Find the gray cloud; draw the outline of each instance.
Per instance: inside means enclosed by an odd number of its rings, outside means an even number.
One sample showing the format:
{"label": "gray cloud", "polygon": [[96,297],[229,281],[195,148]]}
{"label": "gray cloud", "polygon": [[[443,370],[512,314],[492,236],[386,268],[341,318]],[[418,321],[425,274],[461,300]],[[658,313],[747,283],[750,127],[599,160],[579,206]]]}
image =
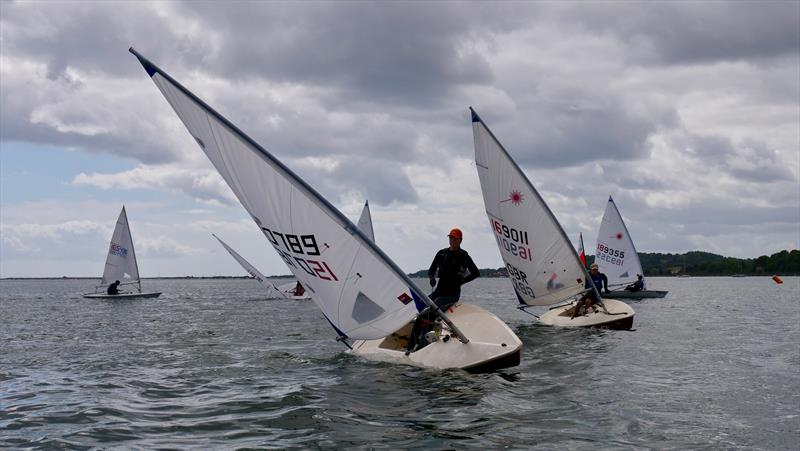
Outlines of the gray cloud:
{"label": "gray cloud", "polygon": [[598,2],[560,5],[555,14],[562,20],[575,20],[590,30],[617,36],[630,47],[632,55],[644,61],[651,60],[672,64],[691,64],[724,60],[759,59],[771,58],[797,53],[800,39],[800,3],[794,1],[769,0],[765,1],[644,2]]}
{"label": "gray cloud", "polygon": [[776,152],[768,148],[766,144],[754,139],[750,139],[736,145],[728,137],[706,134],[689,133],[676,135],[674,143],[693,159],[710,168],[715,168],[731,175],[737,179],[756,183],[793,182],[797,181],[797,175],[780,160]]}
{"label": "gray cloud", "polygon": [[334,203],[343,202],[349,194],[358,193],[357,197],[369,200],[372,205],[388,205],[394,203],[414,203],[418,201],[418,195],[402,165],[385,161],[361,158],[343,161],[339,163],[332,163],[324,166],[303,164],[294,164],[297,174],[306,180],[319,192]]}
{"label": "gray cloud", "polygon": [[225,76],[266,76],[279,80],[337,87],[343,101],[395,102],[425,105],[435,104],[460,84],[483,83],[491,82],[492,77],[488,62],[470,46],[478,17],[473,9],[457,3],[395,3],[367,4],[360,2],[229,3],[185,2],[184,7],[203,20],[210,29],[236,29],[237,33],[228,33],[220,37],[220,47],[205,61],[208,68]]}

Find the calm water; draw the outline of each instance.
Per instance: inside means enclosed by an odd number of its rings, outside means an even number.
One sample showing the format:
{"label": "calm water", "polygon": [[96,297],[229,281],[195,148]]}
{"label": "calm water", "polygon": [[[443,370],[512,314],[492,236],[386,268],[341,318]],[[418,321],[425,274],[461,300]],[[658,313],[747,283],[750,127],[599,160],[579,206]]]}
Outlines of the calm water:
{"label": "calm water", "polygon": [[515,309],[510,283],[503,279],[479,279],[468,285],[462,298],[479,304],[507,321],[524,342],[521,366],[491,374],[472,375],[457,371],[444,372],[370,362],[345,354],[331,329],[311,301],[264,301],[252,280],[147,280],[144,288],[165,291],[161,298],[152,300],[107,301],[82,299],[79,294],[90,289],[93,280],[0,281],[0,447],[84,449],[93,448],[406,448],[509,449],[542,448],[796,449],[800,440],[800,279],[787,277],[781,286],[766,278],[651,278],[649,288],[670,290],[667,298],[630,302],[637,313],[633,331],[564,330],[535,325],[532,317]]}

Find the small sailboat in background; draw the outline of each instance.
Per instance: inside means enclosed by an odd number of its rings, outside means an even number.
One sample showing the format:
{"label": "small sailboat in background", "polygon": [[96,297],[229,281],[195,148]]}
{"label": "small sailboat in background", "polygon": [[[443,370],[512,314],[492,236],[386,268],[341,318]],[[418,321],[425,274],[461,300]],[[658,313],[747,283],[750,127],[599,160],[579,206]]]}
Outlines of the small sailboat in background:
{"label": "small sailboat in background", "polygon": [[[257,281],[262,285],[267,293],[268,299],[289,299],[302,300],[311,299],[308,293],[299,282],[295,281],[277,286],[273,284],[259,271],[255,267],[217,236],[212,234],[237,262]],[[368,237],[374,241],[374,234],[368,200],[366,201],[356,226]]]}
{"label": "small sailboat in background", "polygon": [[[634,311],[622,302],[607,298],[602,301],[603,309],[573,318],[571,314],[581,296],[587,292],[584,281],[591,279],[559,223],[530,181],[474,110],[471,108],[476,165],[482,190],[487,215],[502,258],[505,264],[521,310],[533,306],[542,306],[565,303],[552,309],[539,318],[542,324],[572,327],[586,327],[590,326],[629,329],[633,324]],[[597,288],[592,285],[591,289],[599,299]]]}
{"label": "small sailboat in background", "polygon": [[[95,287],[96,292],[83,294],[87,298],[112,298],[116,299],[141,298],[151,298],[158,297],[162,292],[143,292],[133,243],[125,208],[123,206],[117,221],[110,243],[101,284]],[[107,294],[108,286],[117,281],[121,282],[117,285],[123,289],[117,294]],[[124,291],[130,288],[136,291]]]}
{"label": "small sailboat in background", "polygon": [[[611,196],[610,195],[607,204],[598,233],[595,260],[599,267],[599,271],[607,276],[609,289],[612,293],[607,296],[618,299],[628,298],[632,299],[655,298],[662,298],[667,295],[667,291],[648,290],[639,257],[626,226]],[[636,282],[641,279],[641,283]]]}
{"label": "small sailboat in background", "polygon": [[303,291],[302,294],[297,295],[297,283],[295,282],[284,284],[279,287],[270,282],[266,277],[251,264],[216,235],[212,234],[219,242],[242,267],[263,287],[267,294],[267,299],[310,299],[307,293]]}
{"label": "small sailboat in background", "polygon": [[[204,152],[294,275],[311,294],[312,298],[343,343],[355,354],[376,360],[442,369],[457,368],[472,371],[487,371],[519,364],[522,343],[509,327],[494,315],[477,307],[462,304],[446,314],[363,232],[330,203],[274,156],[167,74],[131,48],[151,78]],[[431,308],[443,322],[443,338],[409,355],[405,355],[405,344],[414,319],[426,308]],[[347,341],[378,342],[379,346],[363,348],[352,345]]]}

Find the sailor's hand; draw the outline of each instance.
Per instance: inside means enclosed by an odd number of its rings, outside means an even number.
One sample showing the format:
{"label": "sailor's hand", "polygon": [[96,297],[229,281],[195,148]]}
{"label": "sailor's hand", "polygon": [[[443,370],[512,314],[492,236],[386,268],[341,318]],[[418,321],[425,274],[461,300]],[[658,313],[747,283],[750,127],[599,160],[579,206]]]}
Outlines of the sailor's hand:
{"label": "sailor's hand", "polygon": [[435,287],[436,283],[436,282],[435,278],[430,278],[430,285],[431,287]]}

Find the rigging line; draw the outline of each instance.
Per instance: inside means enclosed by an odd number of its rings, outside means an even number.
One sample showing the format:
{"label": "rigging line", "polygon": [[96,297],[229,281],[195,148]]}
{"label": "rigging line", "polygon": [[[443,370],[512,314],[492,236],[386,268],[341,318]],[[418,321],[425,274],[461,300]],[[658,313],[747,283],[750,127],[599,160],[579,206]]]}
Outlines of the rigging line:
{"label": "rigging line", "polygon": [[341,342],[343,343],[351,350],[353,349],[351,345],[346,341],[348,337],[344,337],[340,336],[335,339],[337,342]]}
{"label": "rigging line", "polygon": [[541,319],[540,318],[539,316],[527,311],[526,308],[531,306],[518,306],[517,309],[534,317],[537,319]]}

